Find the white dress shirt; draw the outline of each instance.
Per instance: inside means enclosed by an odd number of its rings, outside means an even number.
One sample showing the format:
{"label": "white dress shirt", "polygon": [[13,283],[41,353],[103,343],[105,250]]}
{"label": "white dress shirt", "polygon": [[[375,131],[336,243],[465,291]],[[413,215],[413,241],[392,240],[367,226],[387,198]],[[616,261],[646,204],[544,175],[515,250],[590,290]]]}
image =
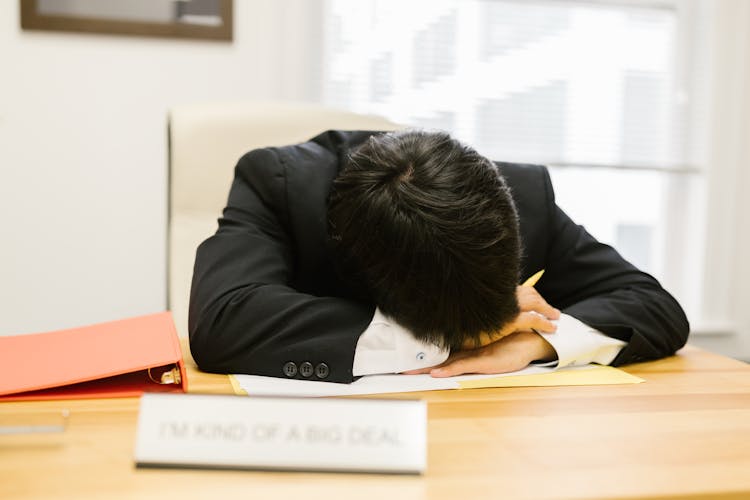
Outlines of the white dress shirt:
{"label": "white dress shirt", "polygon": [[[448,349],[442,349],[436,345],[418,340],[406,329],[385,315],[376,307],[372,321],[360,337],[356,347],[353,366],[353,376],[377,374],[395,373],[437,365],[446,360],[450,353]],[[608,337],[571,316],[561,313],[556,332],[540,334],[550,343],[557,353],[558,360],[543,365],[560,367],[593,363],[607,365],[611,363],[625,344],[625,342]]]}

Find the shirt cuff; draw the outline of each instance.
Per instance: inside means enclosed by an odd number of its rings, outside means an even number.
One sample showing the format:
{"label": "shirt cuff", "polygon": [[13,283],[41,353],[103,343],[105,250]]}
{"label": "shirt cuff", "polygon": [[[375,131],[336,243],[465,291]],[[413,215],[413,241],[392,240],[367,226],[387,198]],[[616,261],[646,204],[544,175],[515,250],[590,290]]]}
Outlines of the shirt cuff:
{"label": "shirt cuff", "polygon": [[384,315],[377,307],[372,320],[365,331],[361,334],[356,347],[353,365],[353,376],[390,373],[399,373],[404,371],[430,367],[441,363],[446,360],[449,354],[449,349],[443,349],[436,345],[416,339],[412,333]]}
{"label": "shirt cuff", "polygon": [[[586,365],[592,363],[607,365],[611,363],[626,343],[620,340],[608,337],[597,330],[587,325],[575,318],[566,314],[562,314],[557,322],[557,331],[553,333],[538,333],[550,343],[558,355],[557,367]],[[544,366],[554,366],[554,362],[544,364]]]}

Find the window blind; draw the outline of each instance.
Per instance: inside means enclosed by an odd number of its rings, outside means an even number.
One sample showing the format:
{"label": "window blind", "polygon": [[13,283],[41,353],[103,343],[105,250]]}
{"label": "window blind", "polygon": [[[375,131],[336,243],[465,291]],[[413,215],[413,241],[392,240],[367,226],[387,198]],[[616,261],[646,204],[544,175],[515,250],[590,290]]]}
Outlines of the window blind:
{"label": "window blind", "polygon": [[323,73],[323,102],[356,111],[383,115],[399,123],[447,130],[493,159],[547,164],[625,166],[662,169],[688,166],[686,117],[688,113],[687,82],[682,79],[677,56],[677,12],[668,5],[656,6],[567,1],[443,0],[427,2],[327,0]]}

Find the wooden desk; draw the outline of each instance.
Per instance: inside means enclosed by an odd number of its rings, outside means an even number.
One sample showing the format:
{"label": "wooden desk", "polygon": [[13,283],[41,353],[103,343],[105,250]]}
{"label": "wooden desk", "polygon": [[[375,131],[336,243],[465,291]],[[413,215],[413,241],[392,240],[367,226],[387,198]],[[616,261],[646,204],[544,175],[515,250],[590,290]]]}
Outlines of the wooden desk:
{"label": "wooden desk", "polygon": [[[645,384],[618,386],[488,389],[415,393],[392,397],[423,398],[429,402],[428,471],[423,477],[350,474],[135,469],[133,459],[138,399],[124,399],[0,404],[0,419],[36,416],[66,408],[70,410],[69,428],[62,434],[0,436],[0,498],[145,498],[182,500],[186,498],[321,499],[444,499],[455,500],[527,498],[641,498],[750,499],[750,365],[689,347],[674,358],[627,367],[627,371],[647,379]],[[231,393],[231,387],[226,376],[203,374],[191,369],[189,376],[191,391]]]}

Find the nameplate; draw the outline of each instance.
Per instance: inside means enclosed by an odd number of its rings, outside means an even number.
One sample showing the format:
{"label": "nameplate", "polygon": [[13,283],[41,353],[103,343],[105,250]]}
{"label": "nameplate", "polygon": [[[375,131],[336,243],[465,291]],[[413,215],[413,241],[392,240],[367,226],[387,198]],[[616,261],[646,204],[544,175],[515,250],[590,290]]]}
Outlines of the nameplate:
{"label": "nameplate", "polygon": [[426,404],[422,401],[404,400],[286,398],[164,394],[149,393],[142,395],[135,451],[136,464],[140,467],[182,467],[335,471],[419,474],[426,468]]}

